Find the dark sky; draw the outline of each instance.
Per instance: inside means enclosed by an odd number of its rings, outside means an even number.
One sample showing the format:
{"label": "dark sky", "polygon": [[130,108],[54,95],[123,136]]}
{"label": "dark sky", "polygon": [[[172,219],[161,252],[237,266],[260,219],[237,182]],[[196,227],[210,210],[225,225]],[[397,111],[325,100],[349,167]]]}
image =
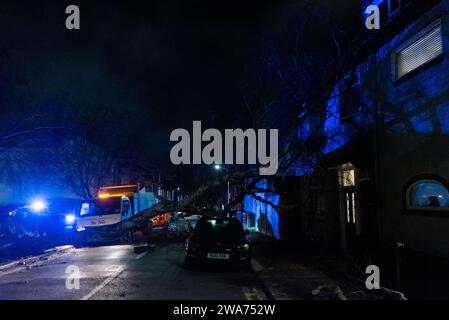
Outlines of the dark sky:
{"label": "dark sky", "polygon": [[[23,84],[10,89],[18,93],[10,102],[17,103],[17,97],[25,93],[32,103],[41,104],[53,98],[68,99],[75,104],[83,104],[87,100],[102,104],[120,105],[144,118],[148,126],[148,138],[156,149],[166,154],[153,161],[158,162],[168,162],[169,132],[176,127],[190,127],[192,120],[204,120],[216,119],[218,126],[224,126],[238,116],[241,105],[239,83],[242,71],[259,43],[261,35],[278,16],[282,1],[162,1],[17,1],[7,4],[3,1],[0,7],[1,60],[2,70],[10,77],[19,78]],[[76,3],[81,9],[81,31],[69,31],[65,29],[65,6]]]}
{"label": "dark sky", "polygon": [[[144,121],[146,127],[141,137],[148,144],[143,144],[152,157],[151,161],[157,165],[169,163],[169,132],[178,127],[190,128],[193,120],[203,120],[216,127],[230,127],[244,114],[240,90],[240,84],[259,49],[263,35],[277,28],[287,18],[292,1],[272,0],[245,1],[241,0],[185,1],[164,0],[155,1],[14,1],[8,4],[3,0],[0,9],[0,60],[0,81],[14,85],[2,87],[3,106],[21,104],[41,105],[53,101],[69,100],[71,104],[109,105],[127,110],[136,117],[136,121]],[[65,7],[70,4],[79,5],[81,12],[81,31],[69,31],[65,29]]]}

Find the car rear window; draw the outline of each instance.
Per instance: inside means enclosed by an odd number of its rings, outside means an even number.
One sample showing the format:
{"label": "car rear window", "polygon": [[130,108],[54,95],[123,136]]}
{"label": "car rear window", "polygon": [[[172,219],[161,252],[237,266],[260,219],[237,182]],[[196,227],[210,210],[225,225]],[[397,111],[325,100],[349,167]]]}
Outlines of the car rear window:
{"label": "car rear window", "polygon": [[242,226],[239,221],[234,219],[230,220],[226,219],[207,219],[199,221],[196,227],[195,232],[198,236],[207,236],[225,238],[244,238],[244,231]]}

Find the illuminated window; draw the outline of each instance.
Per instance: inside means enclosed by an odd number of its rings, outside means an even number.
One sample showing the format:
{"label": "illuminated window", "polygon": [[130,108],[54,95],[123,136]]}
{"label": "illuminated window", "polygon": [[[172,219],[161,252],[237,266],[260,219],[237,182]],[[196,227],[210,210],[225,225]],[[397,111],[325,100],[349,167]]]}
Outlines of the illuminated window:
{"label": "illuminated window", "polygon": [[395,52],[393,56],[394,57],[395,73],[395,78],[399,79],[435,59],[443,54],[443,45],[441,25],[441,21],[438,20],[421,32]]}
{"label": "illuminated window", "polygon": [[352,164],[348,163],[341,166],[340,165],[339,172],[339,183],[341,187],[354,187],[355,185],[355,170]]}
{"label": "illuminated window", "polygon": [[444,209],[449,210],[449,191],[441,182],[434,180],[420,180],[414,183],[408,187],[407,192],[407,209]]}
{"label": "illuminated window", "polygon": [[345,198],[345,202],[344,204],[345,208],[346,222],[348,223],[355,224],[356,222],[356,197],[355,192],[345,192],[344,194]]}

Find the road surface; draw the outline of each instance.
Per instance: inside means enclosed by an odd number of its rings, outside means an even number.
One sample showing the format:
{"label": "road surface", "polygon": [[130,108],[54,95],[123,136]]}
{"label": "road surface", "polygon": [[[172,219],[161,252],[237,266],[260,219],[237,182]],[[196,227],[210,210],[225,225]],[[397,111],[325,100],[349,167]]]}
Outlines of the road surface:
{"label": "road surface", "polygon": [[[184,300],[207,299],[215,299],[224,300],[228,299],[249,300],[266,299],[262,286],[255,273],[250,270],[229,271],[217,269],[195,270],[188,270],[183,267],[183,244],[179,243],[159,244],[153,252],[135,253],[132,245],[118,245],[84,248],[71,248],[40,259],[27,266],[21,266],[0,272],[0,299],[134,299],[179,299]],[[67,289],[66,285],[69,267],[77,267],[80,273],[79,289]]]}

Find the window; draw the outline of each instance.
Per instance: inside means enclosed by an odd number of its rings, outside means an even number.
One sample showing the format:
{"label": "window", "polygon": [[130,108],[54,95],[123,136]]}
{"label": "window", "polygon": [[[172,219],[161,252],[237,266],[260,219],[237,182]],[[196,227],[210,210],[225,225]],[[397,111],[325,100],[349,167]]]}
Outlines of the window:
{"label": "window", "polygon": [[340,123],[343,123],[355,117],[359,113],[360,109],[360,76],[359,72],[355,72],[353,75],[349,75],[344,78],[340,90],[339,107]]}
{"label": "window", "polygon": [[351,224],[355,224],[356,222],[356,205],[355,192],[345,192],[344,195],[345,199],[345,203],[344,204],[345,208],[346,222]]}
{"label": "window", "polygon": [[347,163],[340,166],[339,171],[339,183],[340,187],[354,187],[355,185],[355,170],[352,164],[351,163]]}
{"label": "window", "polygon": [[81,209],[83,210],[82,214],[91,216],[104,215],[112,215],[121,213],[121,199],[118,197],[111,197],[113,198],[97,199],[90,203],[88,203]]}
{"label": "window", "polygon": [[406,199],[407,203],[407,209],[422,210],[427,210],[444,209],[449,210],[449,192],[447,188],[440,182],[436,180],[430,179],[420,180],[410,185],[407,190],[407,195]]}
{"label": "window", "polygon": [[82,215],[89,214],[90,210],[89,203],[83,203],[81,208],[80,215]]}
{"label": "window", "polygon": [[129,200],[123,200],[122,205],[122,215],[125,216],[131,216],[132,214],[132,212],[130,202]]}
{"label": "window", "polygon": [[395,70],[395,80],[399,79],[426,64],[435,59],[443,54],[443,45],[442,38],[441,21],[438,20],[424,30],[400,48],[393,54]]}

